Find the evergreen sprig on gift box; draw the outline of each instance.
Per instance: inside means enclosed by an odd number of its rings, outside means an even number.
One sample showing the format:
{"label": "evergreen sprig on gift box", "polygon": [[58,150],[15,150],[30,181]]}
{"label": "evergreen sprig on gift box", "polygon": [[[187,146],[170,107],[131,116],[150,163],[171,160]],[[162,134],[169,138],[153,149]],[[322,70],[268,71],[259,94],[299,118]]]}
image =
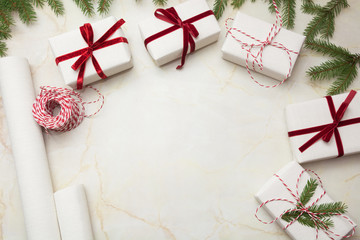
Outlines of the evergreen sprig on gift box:
{"label": "evergreen sprig on gift box", "polygon": [[347,90],[347,89],[357,76],[358,70],[359,65],[360,67],[360,54],[353,54],[347,49],[335,45],[326,41],[318,40],[307,40],[305,43],[305,47],[312,50],[322,54],[334,58],[331,60],[329,60],[317,66],[311,67],[307,72],[307,73],[313,81],[317,80],[330,79],[336,79],[326,93],[329,95],[333,95],[341,93]]}
{"label": "evergreen sprig on gift box", "polygon": [[[317,179],[309,179],[300,196],[300,202],[298,202],[296,208],[287,210],[285,214],[283,214],[281,218],[285,221],[290,223],[296,219],[300,224],[313,228],[322,229],[327,229],[334,226],[333,221],[331,217],[340,214],[345,214],[347,207],[344,203],[340,202],[335,202],[318,204],[311,205],[305,212],[301,210],[307,205],[313,196],[318,186]],[[315,218],[310,215],[311,212],[315,216]]]}

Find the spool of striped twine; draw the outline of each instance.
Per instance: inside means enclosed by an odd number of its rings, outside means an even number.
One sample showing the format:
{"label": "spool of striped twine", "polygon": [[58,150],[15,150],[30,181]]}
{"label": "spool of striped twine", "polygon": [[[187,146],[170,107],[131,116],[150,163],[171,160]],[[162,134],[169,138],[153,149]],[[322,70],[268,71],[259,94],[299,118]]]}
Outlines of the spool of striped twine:
{"label": "spool of striped twine", "polygon": [[[98,96],[97,100],[88,102],[84,102],[79,92],[74,92],[76,91],[64,88],[46,86],[42,86],[39,94],[33,104],[33,110],[32,108],[33,117],[40,126],[44,127],[46,132],[50,130],[58,132],[64,132],[69,131],[79,126],[85,117],[90,117],[98,113],[104,105],[104,96],[96,88],[89,86],[86,88],[90,88],[97,92]],[[96,112],[89,115],[85,115],[85,105],[97,103],[97,102],[101,102],[100,106]]]}

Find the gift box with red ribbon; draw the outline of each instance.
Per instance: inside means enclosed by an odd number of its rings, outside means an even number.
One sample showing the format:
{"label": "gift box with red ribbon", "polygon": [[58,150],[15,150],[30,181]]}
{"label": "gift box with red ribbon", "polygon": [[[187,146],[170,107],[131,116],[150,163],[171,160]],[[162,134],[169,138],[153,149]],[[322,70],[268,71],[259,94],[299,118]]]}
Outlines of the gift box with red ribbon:
{"label": "gift box with red ribbon", "polygon": [[124,36],[121,26],[126,22],[122,19],[118,20],[114,17],[107,18],[92,24],[87,23],[75,30],[50,38],[49,42],[56,60],[58,66],[66,85],[79,89],[86,85],[133,67],[127,39]]}
{"label": "gift box with red ribbon", "polygon": [[351,92],[333,96],[327,96],[323,98],[302,103],[288,105],[285,113],[287,122],[289,139],[292,149],[297,161],[301,163],[311,161],[340,157],[344,155],[357,153],[360,152],[360,142],[358,138],[360,135],[360,94],[352,90]]}
{"label": "gift box with red ribbon", "polygon": [[190,0],[173,7],[166,9],[157,9],[154,14],[155,16],[144,21],[139,24],[140,33],[144,41],[145,46],[151,56],[155,62],[159,66],[181,57],[181,64],[176,68],[180,69],[184,65],[186,54],[206,46],[218,40],[220,32],[220,28],[216,19],[205,0]]}
{"label": "gift box with red ribbon", "polygon": [[249,74],[251,75],[249,70],[253,70],[279,81],[283,81],[290,76],[306,36],[289,31],[281,26],[281,18],[280,14],[276,14],[276,20],[274,24],[269,23],[248,15],[238,12],[232,23],[228,20],[226,25],[227,29],[227,33],[225,41],[222,47],[223,59],[227,60],[242,66],[247,67]]}
{"label": "gift box with red ribbon", "polygon": [[260,205],[258,207],[255,212],[255,216],[261,223],[266,224],[278,223],[283,230],[293,239],[300,240],[338,240],[347,237],[351,237],[355,232],[356,223],[345,213],[349,210],[344,202],[334,202],[333,200],[324,189],[323,184],[319,176],[313,171],[309,169],[305,169],[296,162],[292,161],[286,165],[269,179],[263,186],[255,196]]}

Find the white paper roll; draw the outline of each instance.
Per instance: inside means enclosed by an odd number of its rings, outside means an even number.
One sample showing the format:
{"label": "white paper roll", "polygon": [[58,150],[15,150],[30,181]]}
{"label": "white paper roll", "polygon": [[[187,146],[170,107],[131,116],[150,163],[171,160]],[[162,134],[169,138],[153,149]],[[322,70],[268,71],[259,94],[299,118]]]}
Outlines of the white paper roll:
{"label": "white paper roll", "polygon": [[0,58],[0,84],[5,114],[6,115],[12,149],[22,203],[27,234],[29,240],[60,240],[60,234],[59,232],[53,195],[53,191],[51,179],[45,147],[41,129],[32,117],[32,105],[35,98],[35,94],[28,62],[25,58],[12,57]]}
{"label": "white paper roll", "polygon": [[93,240],[92,228],[88,210],[86,195],[84,190],[83,185],[76,185],[61,190],[56,192],[54,195],[58,217],[58,218],[62,240]]}

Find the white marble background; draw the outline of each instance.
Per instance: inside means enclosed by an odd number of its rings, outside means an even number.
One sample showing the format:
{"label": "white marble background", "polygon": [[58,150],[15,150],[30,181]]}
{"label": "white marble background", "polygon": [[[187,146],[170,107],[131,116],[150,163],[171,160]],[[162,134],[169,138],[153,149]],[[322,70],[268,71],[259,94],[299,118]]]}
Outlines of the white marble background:
{"label": "white marble background", "polygon": [[[156,67],[144,48],[137,26],[138,21],[151,16],[156,7],[148,0],[115,0],[110,14],[126,20],[124,27],[133,54],[134,68],[95,84],[106,97],[106,103],[102,111],[96,116],[83,122],[77,129],[65,134],[45,135],[54,188],[58,190],[76,183],[83,183],[86,189],[95,239],[203,239],[288,239],[287,235],[276,225],[264,225],[255,219],[254,214],[257,204],[253,196],[262,185],[278,170],[292,159],[285,125],[284,108],[287,104],[318,98],[324,95],[330,83],[326,81],[312,83],[304,73],[309,67],[322,62],[325,58],[303,48],[290,80],[280,87],[270,90],[262,88],[253,83],[244,68],[222,60],[220,50],[225,34],[224,22],[226,18],[235,16],[236,11],[228,7],[220,21],[222,32],[218,42],[189,56],[183,71],[176,70],[177,60],[160,68]],[[65,0],[66,17],[56,17],[49,8],[38,9],[38,22],[29,26],[19,24],[13,27],[14,37],[8,41],[9,55],[25,56],[29,59],[35,86],[46,85],[64,86],[46,39],[75,28],[86,22],[102,18],[86,19],[72,1]],[[0,107],[0,239],[21,240],[26,238],[19,194],[4,113]],[[348,203],[350,215],[358,224],[360,216],[360,168],[359,155],[303,165],[319,173],[329,194],[335,199]],[[332,42],[348,48],[353,52],[360,52],[360,1],[348,0],[351,7],[343,11],[336,20],[336,31]],[[247,2],[240,10],[249,14],[271,22],[275,19],[267,10],[267,4],[261,1],[254,3]],[[299,0],[298,5],[295,32],[301,33],[312,17],[301,13]],[[359,76],[351,88],[360,90]],[[261,82],[273,83],[265,77],[256,75]],[[169,6],[183,1],[170,0]],[[324,4],[327,0],[317,0],[316,3]],[[359,231],[352,239],[360,239]]]}

